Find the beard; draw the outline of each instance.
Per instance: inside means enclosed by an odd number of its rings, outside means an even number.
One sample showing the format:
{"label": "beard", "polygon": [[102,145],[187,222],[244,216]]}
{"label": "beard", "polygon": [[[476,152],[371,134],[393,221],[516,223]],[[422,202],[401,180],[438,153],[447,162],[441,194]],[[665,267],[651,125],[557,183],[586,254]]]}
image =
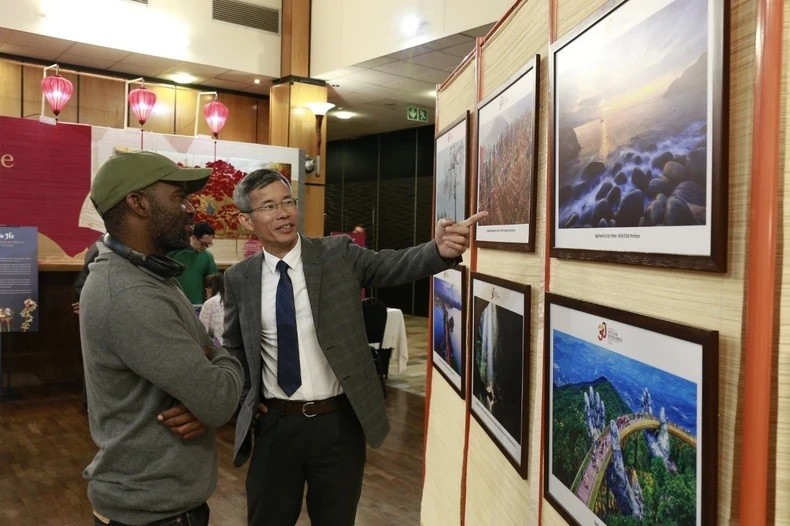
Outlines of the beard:
{"label": "beard", "polygon": [[156,199],[152,199],[152,210],[150,226],[150,231],[154,246],[163,255],[170,251],[183,249],[189,246],[189,233],[185,227],[192,223],[192,218],[187,214],[180,207],[176,210],[170,209],[160,203]]}

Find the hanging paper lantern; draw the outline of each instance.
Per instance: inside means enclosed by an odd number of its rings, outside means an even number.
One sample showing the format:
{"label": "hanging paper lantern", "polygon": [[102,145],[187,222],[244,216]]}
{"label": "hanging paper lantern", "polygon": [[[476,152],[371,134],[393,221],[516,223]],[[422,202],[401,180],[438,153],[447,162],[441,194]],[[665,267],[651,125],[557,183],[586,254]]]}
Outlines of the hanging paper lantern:
{"label": "hanging paper lantern", "polygon": [[153,109],[156,102],[156,97],[155,93],[149,90],[143,86],[143,87],[133,90],[129,93],[128,102],[138,121],[141,126],[145,124]]}
{"label": "hanging paper lantern", "polygon": [[41,88],[56,118],[62,109],[70,99],[73,92],[73,85],[69,80],[57,74],[42,78],[41,84]]}
{"label": "hanging paper lantern", "polygon": [[218,138],[218,134],[224,126],[229,115],[229,110],[227,106],[221,102],[215,99],[204,106],[204,117],[215,138]]}

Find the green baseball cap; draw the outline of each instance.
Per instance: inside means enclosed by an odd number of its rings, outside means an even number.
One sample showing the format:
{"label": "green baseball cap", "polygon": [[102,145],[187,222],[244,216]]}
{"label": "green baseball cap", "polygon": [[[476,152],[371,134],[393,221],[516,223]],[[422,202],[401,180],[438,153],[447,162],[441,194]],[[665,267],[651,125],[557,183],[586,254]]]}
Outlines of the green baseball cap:
{"label": "green baseball cap", "polygon": [[99,214],[103,214],[123,200],[129,193],[140,190],[158,181],[178,183],[185,182],[188,193],[195,193],[205,186],[212,172],[211,168],[183,168],[167,157],[150,151],[134,151],[115,154],[99,168],[92,182],[90,197]]}

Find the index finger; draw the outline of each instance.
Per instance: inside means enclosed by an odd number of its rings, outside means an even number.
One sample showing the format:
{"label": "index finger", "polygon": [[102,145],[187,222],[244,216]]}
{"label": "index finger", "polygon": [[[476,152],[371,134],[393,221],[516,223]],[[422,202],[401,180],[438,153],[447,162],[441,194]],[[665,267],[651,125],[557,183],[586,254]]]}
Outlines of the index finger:
{"label": "index finger", "polygon": [[488,216],[488,211],[480,211],[465,219],[456,223],[457,226],[461,226],[466,227],[470,226],[474,224],[480,220]]}

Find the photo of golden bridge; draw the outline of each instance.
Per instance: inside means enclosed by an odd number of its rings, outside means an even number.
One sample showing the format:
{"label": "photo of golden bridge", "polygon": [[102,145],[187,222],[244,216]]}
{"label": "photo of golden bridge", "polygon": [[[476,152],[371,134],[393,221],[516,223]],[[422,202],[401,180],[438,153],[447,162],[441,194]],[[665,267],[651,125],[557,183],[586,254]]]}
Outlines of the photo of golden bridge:
{"label": "photo of golden bridge", "polygon": [[553,334],[552,389],[551,417],[552,421],[550,472],[607,526],[667,524],[688,525],[697,524],[698,492],[698,407],[697,384],[640,361],[555,330]]}

